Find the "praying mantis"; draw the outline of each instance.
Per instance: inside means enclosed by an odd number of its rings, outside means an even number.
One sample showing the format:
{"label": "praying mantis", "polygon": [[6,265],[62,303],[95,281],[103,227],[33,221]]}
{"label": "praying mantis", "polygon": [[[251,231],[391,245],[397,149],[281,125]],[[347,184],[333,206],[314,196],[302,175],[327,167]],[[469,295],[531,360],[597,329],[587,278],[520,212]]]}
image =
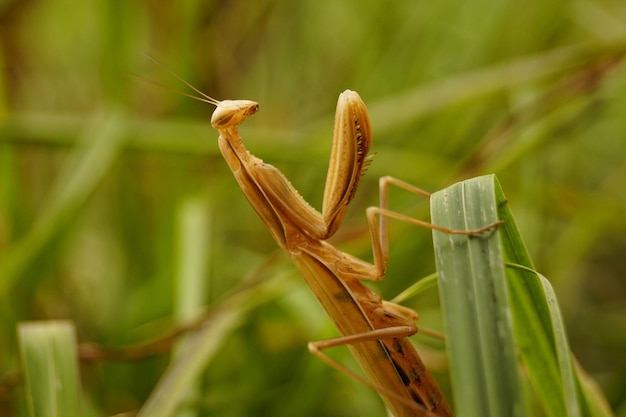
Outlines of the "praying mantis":
{"label": "praying mantis", "polygon": [[[389,176],[380,178],[380,206],[369,207],[366,212],[373,250],[373,264],[339,250],[327,241],[339,228],[365,169],[371,160],[368,154],[372,139],[370,120],[364,102],[356,92],[347,90],[340,94],[337,105],[332,146],[321,213],[310,206],[281,172],[250,153],[245,147],[237,127],[260,108],[257,102],[246,100],[217,100],[205,94],[174,74],[178,78],[201,96],[182,94],[217,106],[211,117],[211,125],[219,131],[218,146],[243,193],[280,247],[286,250],[308,285],[342,336],[332,339],[308,343],[309,351],[324,361],[376,390],[389,410],[397,417],[454,416],[451,409],[408,338],[417,332],[417,313],[410,309],[384,300],[360,281],[365,280],[375,281],[384,279],[389,250],[387,219],[392,218],[445,232],[473,236],[492,229],[495,225],[473,230],[455,230],[437,226],[387,209],[387,191],[390,185],[427,197],[431,194],[400,180]],[[367,379],[346,368],[323,353],[324,348],[346,345],[366,375]]]}

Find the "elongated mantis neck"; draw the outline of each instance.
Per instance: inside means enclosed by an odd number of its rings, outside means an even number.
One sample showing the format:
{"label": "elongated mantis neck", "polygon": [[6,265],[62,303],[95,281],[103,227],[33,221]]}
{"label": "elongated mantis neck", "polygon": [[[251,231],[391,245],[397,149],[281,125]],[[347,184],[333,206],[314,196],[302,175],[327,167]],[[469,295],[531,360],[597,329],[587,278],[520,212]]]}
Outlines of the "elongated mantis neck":
{"label": "elongated mantis neck", "polygon": [[220,136],[219,139],[219,146],[223,154],[226,156],[224,146],[231,150],[227,153],[232,155],[234,153],[239,160],[243,162],[249,162],[252,158],[259,159],[252,155],[246,147],[241,137],[237,126],[231,126],[231,127],[219,129]]}

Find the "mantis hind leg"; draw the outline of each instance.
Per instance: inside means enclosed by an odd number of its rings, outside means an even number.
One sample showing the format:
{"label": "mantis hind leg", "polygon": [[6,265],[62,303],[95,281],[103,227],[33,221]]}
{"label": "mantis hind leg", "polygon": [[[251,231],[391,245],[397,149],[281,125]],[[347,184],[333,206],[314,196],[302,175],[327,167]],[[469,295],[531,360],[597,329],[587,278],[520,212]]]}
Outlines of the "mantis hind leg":
{"label": "mantis hind leg", "polygon": [[[411,400],[406,396],[371,381],[328,356],[323,351],[329,348],[341,346],[346,346],[366,342],[379,341],[390,339],[403,338],[415,334],[418,329],[414,326],[398,326],[381,329],[377,329],[364,333],[345,336],[319,341],[309,342],[308,346],[309,352],[320,359],[328,365],[376,391],[415,410],[416,415],[435,416],[434,414],[429,412],[425,407]],[[397,375],[389,376],[396,379]]]}

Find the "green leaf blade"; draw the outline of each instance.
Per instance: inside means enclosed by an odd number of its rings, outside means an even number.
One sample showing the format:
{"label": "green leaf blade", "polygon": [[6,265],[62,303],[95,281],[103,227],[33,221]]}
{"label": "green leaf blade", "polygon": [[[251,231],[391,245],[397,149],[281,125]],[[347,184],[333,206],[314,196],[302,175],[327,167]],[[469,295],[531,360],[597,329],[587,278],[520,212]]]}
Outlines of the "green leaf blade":
{"label": "green leaf blade", "polygon": [[568,416],[611,416],[612,412],[606,405],[602,394],[594,388],[593,384],[583,377],[580,370],[576,369],[573,356],[570,351],[565,328],[553,288],[546,277],[536,272],[499,182],[494,177],[499,216],[505,223],[499,232],[502,237],[503,256],[508,263],[507,274],[516,343],[518,347],[530,381],[542,404],[546,414],[551,417]]}
{"label": "green leaf blade", "polygon": [[18,331],[26,391],[26,400],[30,416],[35,417],[77,417],[81,416],[80,397],[80,384],[78,376],[78,370],[76,350],[76,340],[73,325],[68,322],[59,321],[37,322],[19,324]]}
{"label": "green leaf blade", "polygon": [[548,280],[535,270],[501,188],[495,176],[484,176],[459,183],[433,195],[431,201],[433,224],[457,230],[469,230],[479,228],[499,220],[504,221],[496,233],[471,238],[437,231],[433,232],[442,304],[447,331],[452,380],[455,387],[455,405],[459,416],[535,415],[528,411],[524,399],[516,352],[518,352],[529,380],[540,401],[543,412],[552,417],[612,416],[611,412],[601,394],[576,366],[568,344],[564,325],[554,292]]}
{"label": "green leaf blade", "polygon": [[[433,235],[444,315],[448,336],[448,345],[453,383],[461,389],[455,389],[455,407],[459,416],[520,416],[524,414],[524,402],[517,363],[509,309],[504,266],[498,233],[488,232],[483,236],[470,237],[434,231]],[[435,224],[458,230],[467,230],[480,228],[497,221],[497,206],[495,202],[494,181],[492,176],[485,176],[454,185],[433,195],[431,199],[432,220]],[[486,199],[491,204],[483,204]]]}

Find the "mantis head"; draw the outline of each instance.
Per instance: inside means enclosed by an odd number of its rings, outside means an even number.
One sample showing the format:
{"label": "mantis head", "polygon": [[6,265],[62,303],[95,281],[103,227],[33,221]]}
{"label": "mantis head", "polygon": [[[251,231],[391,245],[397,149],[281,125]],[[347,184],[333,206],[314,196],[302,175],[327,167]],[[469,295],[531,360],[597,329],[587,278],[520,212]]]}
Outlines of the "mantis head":
{"label": "mantis head", "polygon": [[256,102],[248,100],[228,100],[218,101],[217,100],[210,102],[217,106],[211,118],[211,125],[218,130],[224,128],[236,126],[240,124],[249,116],[257,112],[259,108],[259,104]]}

